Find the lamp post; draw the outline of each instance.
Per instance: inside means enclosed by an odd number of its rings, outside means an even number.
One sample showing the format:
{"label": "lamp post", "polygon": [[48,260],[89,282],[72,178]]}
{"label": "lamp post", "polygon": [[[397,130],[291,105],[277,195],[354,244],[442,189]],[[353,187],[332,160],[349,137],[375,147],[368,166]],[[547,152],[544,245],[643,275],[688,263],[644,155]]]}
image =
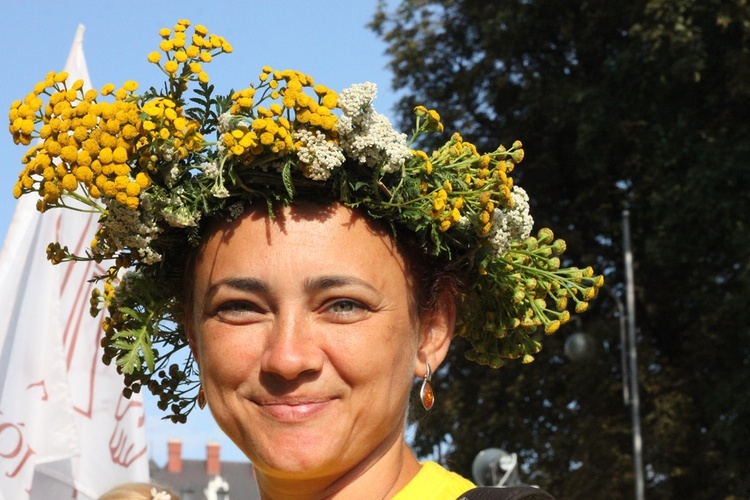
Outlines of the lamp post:
{"label": "lamp post", "polygon": [[[635,500],[643,500],[645,487],[642,454],[642,440],[641,433],[636,334],[634,281],[633,274],[633,261],[630,230],[629,210],[626,206],[622,213],[623,245],[626,291],[625,296],[626,304],[607,286],[601,288],[607,291],[616,303],[618,314],[620,330],[621,356],[623,395],[624,404],[630,408],[631,412],[633,439],[633,461],[635,485]],[[577,331],[566,339],[565,348],[565,354],[573,361],[587,359],[593,352],[591,336],[580,331],[580,321]]]}
{"label": "lamp post", "polygon": [[[630,221],[630,212],[627,206],[622,213],[623,243],[624,261],[626,286],[627,322],[627,347],[629,363],[629,379],[630,403],[633,433],[633,455],[635,482],[635,496],[637,500],[643,500],[645,486],[643,472],[641,428],[640,419],[640,400],[639,395],[636,335],[635,304],[635,299],[633,269],[633,258],[631,246]],[[626,384],[625,373],[623,373],[623,384]],[[622,344],[622,350],[624,354],[626,344]],[[621,325],[621,337],[623,337]]]}

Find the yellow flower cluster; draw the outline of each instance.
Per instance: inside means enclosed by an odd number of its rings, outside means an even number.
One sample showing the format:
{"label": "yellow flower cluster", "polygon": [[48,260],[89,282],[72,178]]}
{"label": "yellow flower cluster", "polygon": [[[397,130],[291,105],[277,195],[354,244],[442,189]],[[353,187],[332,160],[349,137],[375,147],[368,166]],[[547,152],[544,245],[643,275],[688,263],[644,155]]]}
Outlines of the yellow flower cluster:
{"label": "yellow flower cluster", "polygon": [[[231,97],[233,102],[230,112],[233,116],[248,118],[249,124],[243,119],[239,125],[226,132],[223,137],[223,142],[232,155],[239,158],[245,164],[253,163],[262,155],[269,153],[271,159],[286,155],[300,148],[300,143],[293,139],[293,124],[315,128],[324,132],[329,140],[334,141],[336,137],[335,130],[337,119],[333,112],[337,106],[337,93],[322,85],[315,85],[312,77],[295,70],[274,71],[270,66],[264,66],[259,76],[260,84],[234,93]],[[312,88],[315,97],[305,93],[304,88]]]}
{"label": "yellow flower cluster", "polygon": [[[604,282],[603,275],[595,275],[592,267],[581,269],[574,267],[561,269],[559,255],[566,251],[565,241],[556,238],[549,228],[542,228],[535,237],[531,236],[496,262],[488,263],[494,272],[506,271],[506,280],[503,286],[507,293],[500,295],[500,299],[511,304],[511,311],[523,311],[523,314],[502,318],[496,313],[501,307],[478,311],[484,318],[484,331],[469,334],[474,348],[466,354],[469,359],[497,368],[503,365],[502,358],[515,359],[521,358],[524,363],[530,363],[541,349],[541,342],[531,336],[539,328],[547,335],[551,335],[570,320],[569,301],[575,302],[575,312],[580,314],[587,310],[589,301],[596,297]],[[516,270],[525,268],[534,269],[533,275],[523,274]],[[485,271],[481,275],[487,276],[489,272]],[[506,353],[502,357],[497,353]]]}
{"label": "yellow flower cluster", "polygon": [[[160,149],[172,158],[183,159],[191,152],[201,150],[204,144],[199,123],[187,119],[174,99],[157,97],[145,102],[136,93],[139,84],[131,79],[118,89],[109,83],[98,92],[92,89],[84,92],[82,79],[68,85],[66,72],[50,72],[23,101],[14,101],[9,112],[10,130],[16,144],[30,145],[34,138],[42,142],[29,148],[22,161],[25,165],[13,190],[15,198],[27,192],[36,191],[41,195],[36,207],[41,211],[64,204],[62,194],[67,193],[97,210],[94,200],[107,197],[133,210],[139,206],[141,192],[152,184],[151,176],[158,166],[153,164],[154,153]],[[209,34],[204,26],[196,25],[189,44],[186,31],[190,22],[178,21],[173,30],[165,28],[159,32],[163,39],[159,47],[167,56],[167,62],[161,67],[161,52],[150,53],[149,60],[168,73],[172,93],[179,96],[190,81],[208,82],[208,77],[200,65],[211,61],[214,55],[233,50],[222,37]],[[100,96],[113,96],[115,102],[98,102]],[[140,171],[131,170],[139,165]]]}
{"label": "yellow flower cluster", "polygon": [[[476,216],[482,224],[476,228],[479,236],[484,236],[491,230],[495,208],[513,208],[511,193],[514,181],[507,174],[512,171],[516,163],[520,163],[524,156],[521,142],[517,140],[509,151],[502,147],[491,153],[480,154],[474,144],[463,140],[456,132],[446,144],[430,156],[420,150],[413,150],[414,159],[411,164],[411,168],[418,171],[422,178],[421,187],[423,196],[429,199],[429,213],[432,218],[440,221],[440,231],[445,232],[459,223],[464,215]],[[440,130],[442,126],[439,116],[435,111],[418,106],[416,110],[417,116],[427,118],[421,125],[428,129]],[[481,212],[476,211],[481,206]]]}
{"label": "yellow flower cluster", "polygon": [[[165,28],[161,29],[159,34],[163,39],[159,46],[161,52],[157,51],[151,52],[148,56],[149,62],[157,65],[165,71],[171,80],[197,80],[206,84],[209,80],[208,74],[203,70],[203,63],[208,63],[212,61],[213,57],[219,53],[232,53],[232,47],[223,37],[213,34],[209,34],[204,25],[194,25],[194,32],[188,44],[186,31],[191,23],[186,20],[179,20],[172,30]],[[161,63],[162,51],[166,56],[166,61],[162,67]]]}
{"label": "yellow flower cluster", "polygon": [[421,105],[417,105],[414,109],[415,114],[418,119],[423,122],[425,132],[438,132],[442,133],[444,129],[439,113],[435,110],[429,109]]}
{"label": "yellow flower cluster", "polygon": [[[18,197],[25,192],[38,191],[41,198],[37,206],[40,211],[61,204],[62,192],[75,193],[81,185],[90,198],[97,199],[103,196],[116,199],[120,203],[131,208],[137,208],[139,191],[151,183],[147,176],[131,177],[128,162],[136,147],[134,140],[139,134],[141,124],[140,113],[136,104],[128,99],[137,88],[137,82],[128,81],[117,91],[111,83],[102,88],[101,95],[114,94],[115,102],[97,102],[98,92],[94,90],[83,91],[83,81],[78,80],[69,87],[65,84],[69,74],[51,72],[23,102],[17,101],[12,104],[9,116],[11,132],[16,143],[28,145],[32,139],[39,139],[41,143],[30,148],[21,160],[25,165],[14,188],[14,196]],[[49,95],[48,104],[43,104],[42,95]]]}
{"label": "yellow flower cluster", "polygon": [[141,166],[150,171],[154,168],[151,164],[151,153],[166,147],[176,154],[178,158],[183,159],[191,152],[203,149],[203,135],[199,132],[200,124],[185,117],[182,108],[177,106],[173,100],[162,97],[157,97],[143,104],[142,111],[146,116],[143,121],[142,126],[144,132],[139,141],[139,147],[148,145],[143,149],[140,161]]}

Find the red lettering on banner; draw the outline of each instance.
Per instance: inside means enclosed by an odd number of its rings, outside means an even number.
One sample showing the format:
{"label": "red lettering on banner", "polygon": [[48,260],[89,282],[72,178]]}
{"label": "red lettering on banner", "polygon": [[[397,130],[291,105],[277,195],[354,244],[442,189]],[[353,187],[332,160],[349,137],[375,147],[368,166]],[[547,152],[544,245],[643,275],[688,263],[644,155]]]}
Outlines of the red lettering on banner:
{"label": "red lettering on banner", "polygon": [[[75,293],[75,299],[66,322],[63,338],[64,342],[68,349],[66,360],[66,367],[69,371],[71,366],[78,341],[78,336],[81,331],[81,323],[89,314],[89,300],[90,294],[95,285],[88,281],[94,274],[95,270],[97,274],[104,272],[100,267],[96,267],[90,262],[84,263],[76,262],[68,266],[72,269],[75,265],[85,269],[80,275],[80,283],[70,283],[73,288],[69,293]],[[61,297],[66,291],[64,283],[61,289]],[[66,276],[65,281],[69,278]]]}
{"label": "red lettering on banner", "polygon": [[[84,318],[89,317],[89,298],[92,290],[96,285],[89,280],[94,276],[104,274],[104,267],[92,261],[87,262],[74,262],[66,266],[60,289],[60,295],[68,309],[63,335],[63,342],[66,353],[66,367],[69,373],[75,364],[79,378],[74,379],[77,389],[72,395],[74,410],[86,418],[93,419],[93,403],[96,381],[96,373],[101,355],[100,339],[103,334],[101,327],[101,315],[95,329],[89,322],[84,326]],[[87,236],[90,232],[92,225],[96,224],[96,217],[90,213],[75,245],[72,253],[81,254],[87,245]],[[57,220],[58,242],[61,238],[61,221]]]}
{"label": "red lettering on banner", "polygon": [[46,389],[46,385],[44,380],[41,380],[41,381],[34,383],[28,385],[26,389],[28,390],[32,388],[33,387],[40,386],[42,389],[42,395],[41,400],[43,401],[47,401],[48,399],[48,394]]}
{"label": "red lettering on banner", "polygon": [[16,476],[23,468],[27,463],[29,458],[36,452],[25,442],[22,428],[24,424],[16,424],[4,422],[0,424],[0,443],[4,443],[7,436],[12,444],[15,436],[15,445],[10,444],[12,449],[7,450],[0,448],[0,457],[4,458],[3,463],[17,463],[12,472],[4,471],[7,477],[12,478]]}
{"label": "red lettering on banner", "polygon": [[[89,359],[85,361],[89,372],[85,372],[87,376],[87,381],[80,386],[84,389],[77,392],[81,397],[86,396],[86,400],[80,404],[74,404],[74,410],[87,418],[92,418],[93,410],[93,403],[95,387],[97,367],[101,356],[100,350],[101,350],[100,340],[103,333],[102,325],[103,321],[103,317],[100,314],[96,330],[96,334],[87,340],[91,343],[89,353]],[[69,351],[69,360],[72,358],[74,350],[84,349],[77,343],[68,347]],[[77,342],[82,341],[77,338]]]}
{"label": "red lettering on banner", "polygon": [[[121,396],[118,402],[118,406],[115,413],[115,417],[117,424],[111,436],[109,445],[110,449],[110,455],[113,462],[126,468],[147,452],[147,447],[144,445],[140,450],[136,450],[135,445],[131,440],[132,437],[126,431],[130,428],[123,421],[128,414],[134,412],[140,412],[137,416],[138,420],[137,428],[140,429],[145,425],[145,416],[143,412],[143,403],[128,400]],[[126,406],[122,409],[123,404]],[[121,428],[125,425],[125,429]]]}

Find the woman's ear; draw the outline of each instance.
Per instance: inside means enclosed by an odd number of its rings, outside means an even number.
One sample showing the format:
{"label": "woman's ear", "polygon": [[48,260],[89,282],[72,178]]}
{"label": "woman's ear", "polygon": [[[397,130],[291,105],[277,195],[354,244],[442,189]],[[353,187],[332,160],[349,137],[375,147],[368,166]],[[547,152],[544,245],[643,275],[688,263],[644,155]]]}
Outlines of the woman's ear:
{"label": "woman's ear", "polygon": [[186,315],[186,320],[184,323],[184,328],[190,350],[192,354],[194,360],[200,371],[199,352],[197,344],[197,339],[195,335],[195,330],[191,320],[192,317]]}
{"label": "woman's ear", "polygon": [[440,296],[434,308],[420,321],[420,343],[417,353],[417,362],[415,366],[415,377],[424,377],[427,372],[427,362],[434,373],[447,355],[453,335],[456,322],[456,306],[454,298],[450,293],[444,292]]}

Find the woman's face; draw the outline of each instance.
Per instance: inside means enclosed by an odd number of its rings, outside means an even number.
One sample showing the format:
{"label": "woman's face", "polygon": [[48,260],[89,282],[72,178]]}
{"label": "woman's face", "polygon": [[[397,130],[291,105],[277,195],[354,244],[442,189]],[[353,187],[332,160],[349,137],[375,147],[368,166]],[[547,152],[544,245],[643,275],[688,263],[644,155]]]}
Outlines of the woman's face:
{"label": "woman's face", "polygon": [[389,447],[402,442],[406,403],[414,376],[424,376],[426,360],[435,368],[439,360],[431,359],[415,309],[403,261],[389,236],[377,232],[358,214],[338,204],[323,210],[320,206],[299,205],[281,210],[273,220],[263,210],[249,211],[237,221],[219,226],[206,240],[196,260],[191,339],[209,406],[221,429],[249,456],[259,473],[280,478],[335,477],[371,459],[375,460]]}

